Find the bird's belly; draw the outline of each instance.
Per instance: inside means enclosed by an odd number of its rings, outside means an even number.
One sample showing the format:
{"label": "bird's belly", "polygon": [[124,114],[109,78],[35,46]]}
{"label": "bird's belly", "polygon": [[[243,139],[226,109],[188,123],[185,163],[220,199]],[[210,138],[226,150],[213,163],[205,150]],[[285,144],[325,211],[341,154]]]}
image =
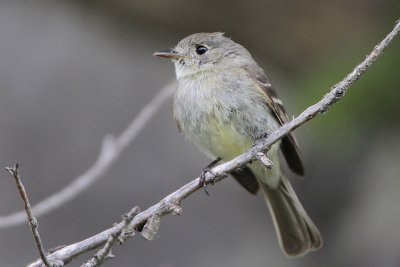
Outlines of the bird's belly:
{"label": "bird's belly", "polygon": [[231,122],[223,122],[211,116],[207,120],[206,125],[203,125],[200,135],[197,135],[195,138],[194,143],[210,157],[212,158],[219,157],[225,160],[229,160],[243,153],[250,148],[253,144],[253,140],[249,135],[241,133],[236,129],[235,125]]}

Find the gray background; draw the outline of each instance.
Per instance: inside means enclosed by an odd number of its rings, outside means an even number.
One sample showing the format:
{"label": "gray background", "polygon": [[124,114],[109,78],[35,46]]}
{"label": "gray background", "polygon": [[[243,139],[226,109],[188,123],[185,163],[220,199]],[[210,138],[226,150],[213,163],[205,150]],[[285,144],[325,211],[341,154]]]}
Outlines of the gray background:
{"label": "gray background", "polygon": [[[297,1],[127,1],[3,1],[0,8],[0,167],[20,162],[23,179],[31,200],[35,203],[65,186],[95,161],[103,138],[108,133],[119,134],[159,89],[175,77],[171,62],[151,57],[154,51],[171,47],[180,39],[191,33],[201,31],[222,31],[249,49],[255,58],[266,71],[286,105],[290,115],[297,114],[318,99],[357,64],[392,27],[400,12],[399,1],[308,1],[304,4]],[[303,179],[289,175],[302,202],[324,237],[324,248],[301,259],[291,260],[284,257],[278,246],[270,217],[261,196],[253,197],[229,179],[209,189],[211,196],[198,192],[184,202],[183,213],[180,217],[164,216],[158,238],[150,243],[138,237],[113,250],[117,257],[105,266],[356,266],[399,266],[400,262],[399,153],[400,146],[398,121],[400,90],[400,39],[393,44],[366,75],[351,89],[346,97],[326,114],[296,130],[303,153],[307,176]],[[41,234],[46,248],[79,241],[110,226],[135,204],[144,209],[198,175],[209,160],[179,134],[172,118],[172,104],[169,100],[107,174],[86,192],[53,213],[39,218]],[[38,257],[28,226],[22,225],[0,231],[0,266],[22,266]],[[22,208],[14,183],[4,171],[0,176],[0,215],[6,215]],[[86,254],[69,265],[77,266],[93,254]]]}

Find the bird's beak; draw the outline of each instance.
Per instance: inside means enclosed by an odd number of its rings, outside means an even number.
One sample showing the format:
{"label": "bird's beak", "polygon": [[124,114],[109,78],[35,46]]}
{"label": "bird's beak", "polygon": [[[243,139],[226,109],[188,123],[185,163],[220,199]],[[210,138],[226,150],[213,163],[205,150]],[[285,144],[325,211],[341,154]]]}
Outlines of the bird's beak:
{"label": "bird's beak", "polygon": [[153,52],[153,56],[164,57],[164,58],[177,59],[188,58],[185,56],[179,55],[175,50],[171,49],[168,50],[158,51],[154,53]]}

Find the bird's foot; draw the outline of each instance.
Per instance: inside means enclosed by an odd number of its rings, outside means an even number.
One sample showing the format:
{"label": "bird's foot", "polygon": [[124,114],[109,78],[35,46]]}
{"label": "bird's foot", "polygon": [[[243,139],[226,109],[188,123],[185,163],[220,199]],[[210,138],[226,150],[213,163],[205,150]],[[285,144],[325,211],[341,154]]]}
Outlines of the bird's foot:
{"label": "bird's foot", "polygon": [[268,133],[264,133],[260,135],[256,138],[255,139],[255,143],[256,143],[261,140],[267,138],[269,134]]}
{"label": "bird's foot", "polygon": [[207,173],[211,173],[214,177],[212,178],[210,182],[212,185],[214,184],[215,176],[211,171],[212,166],[213,167],[220,162],[221,158],[217,158],[205,167],[202,171],[201,176],[200,174],[199,186],[203,187],[204,190],[207,196],[209,196],[209,193],[207,189],[206,177]]}

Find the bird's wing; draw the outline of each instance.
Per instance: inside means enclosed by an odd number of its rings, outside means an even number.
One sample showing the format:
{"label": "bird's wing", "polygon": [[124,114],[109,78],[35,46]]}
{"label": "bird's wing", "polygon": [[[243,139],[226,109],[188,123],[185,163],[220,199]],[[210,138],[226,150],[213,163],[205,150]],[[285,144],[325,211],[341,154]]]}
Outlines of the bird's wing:
{"label": "bird's wing", "polygon": [[[272,111],[279,123],[282,125],[288,122],[288,118],[284,107],[275,90],[269,81],[267,77],[263,71],[260,69],[255,72],[248,70],[249,76],[250,74],[254,80],[255,78],[257,87],[266,97],[266,102],[269,107]],[[281,139],[281,149],[290,169],[294,172],[299,175],[304,175],[304,170],[297,141],[293,133],[291,133]]]}

